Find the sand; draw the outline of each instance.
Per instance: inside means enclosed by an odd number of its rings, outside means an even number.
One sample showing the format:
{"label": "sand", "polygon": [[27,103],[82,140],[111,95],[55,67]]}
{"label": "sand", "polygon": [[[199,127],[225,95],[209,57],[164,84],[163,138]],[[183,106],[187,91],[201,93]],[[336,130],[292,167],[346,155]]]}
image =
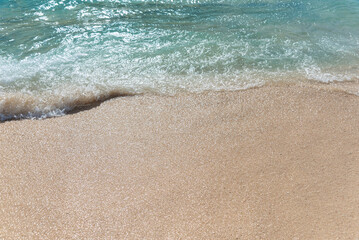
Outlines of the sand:
{"label": "sand", "polygon": [[40,120],[8,121],[0,125],[0,239],[359,239],[359,97],[342,91],[318,86],[278,84],[244,91],[229,91],[169,96],[144,95],[111,99],[94,108],[62,117]]}

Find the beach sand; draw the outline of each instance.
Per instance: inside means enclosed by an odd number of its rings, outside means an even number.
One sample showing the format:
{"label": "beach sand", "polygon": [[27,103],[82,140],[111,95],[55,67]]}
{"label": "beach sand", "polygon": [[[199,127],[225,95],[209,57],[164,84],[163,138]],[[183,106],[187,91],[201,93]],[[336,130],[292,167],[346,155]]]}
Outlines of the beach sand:
{"label": "beach sand", "polygon": [[242,91],[209,92],[197,94],[179,94],[175,96],[144,95],[118,98],[107,101],[94,108],[62,117],[40,120],[8,121],[0,124],[0,239],[359,239],[359,97],[332,88],[306,84],[298,85],[278,84]]}

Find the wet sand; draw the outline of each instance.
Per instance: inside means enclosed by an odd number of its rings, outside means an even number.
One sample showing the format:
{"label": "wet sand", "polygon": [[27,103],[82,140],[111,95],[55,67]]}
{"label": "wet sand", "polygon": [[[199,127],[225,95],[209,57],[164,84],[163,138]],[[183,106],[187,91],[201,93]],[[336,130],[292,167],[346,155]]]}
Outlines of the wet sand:
{"label": "wet sand", "polygon": [[25,120],[0,123],[0,239],[359,239],[359,97],[329,88],[321,89],[315,86],[282,84],[243,91],[225,92],[210,92],[199,94],[180,94],[176,96],[137,96],[112,99],[95,108],[62,117],[43,120]]}

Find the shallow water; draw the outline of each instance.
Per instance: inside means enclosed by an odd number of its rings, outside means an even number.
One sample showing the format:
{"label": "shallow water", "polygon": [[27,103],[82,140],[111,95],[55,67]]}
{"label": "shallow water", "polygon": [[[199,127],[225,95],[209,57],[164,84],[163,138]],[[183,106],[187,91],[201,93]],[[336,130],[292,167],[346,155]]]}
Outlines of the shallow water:
{"label": "shallow water", "polygon": [[172,94],[181,91],[194,91],[229,89],[243,89],[277,80],[296,81],[306,79],[325,82],[358,80],[359,76],[359,0],[305,0],[299,1],[281,0],[224,0],[220,1],[198,0],[164,0],[160,1],[98,0],[0,0],[0,120],[19,117],[42,117],[62,114],[76,106],[85,104],[112,96],[150,92]]}

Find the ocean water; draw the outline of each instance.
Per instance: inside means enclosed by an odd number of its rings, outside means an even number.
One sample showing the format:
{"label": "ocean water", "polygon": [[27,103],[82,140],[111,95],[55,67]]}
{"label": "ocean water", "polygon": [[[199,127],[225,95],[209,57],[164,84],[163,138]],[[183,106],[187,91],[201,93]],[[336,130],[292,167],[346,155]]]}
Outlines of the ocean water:
{"label": "ocean water", "polygon": [[0,120],[27,117],[41,117],[61,115],[77,106],[105,99],[112,96],[147,93],[172,94],[183,91],[198,92],[206,90],[229,90],[244,89],[273,81],[298,81],[307,80],[325,82],[359,80],[359,0],[182,0],[0,0]]}

